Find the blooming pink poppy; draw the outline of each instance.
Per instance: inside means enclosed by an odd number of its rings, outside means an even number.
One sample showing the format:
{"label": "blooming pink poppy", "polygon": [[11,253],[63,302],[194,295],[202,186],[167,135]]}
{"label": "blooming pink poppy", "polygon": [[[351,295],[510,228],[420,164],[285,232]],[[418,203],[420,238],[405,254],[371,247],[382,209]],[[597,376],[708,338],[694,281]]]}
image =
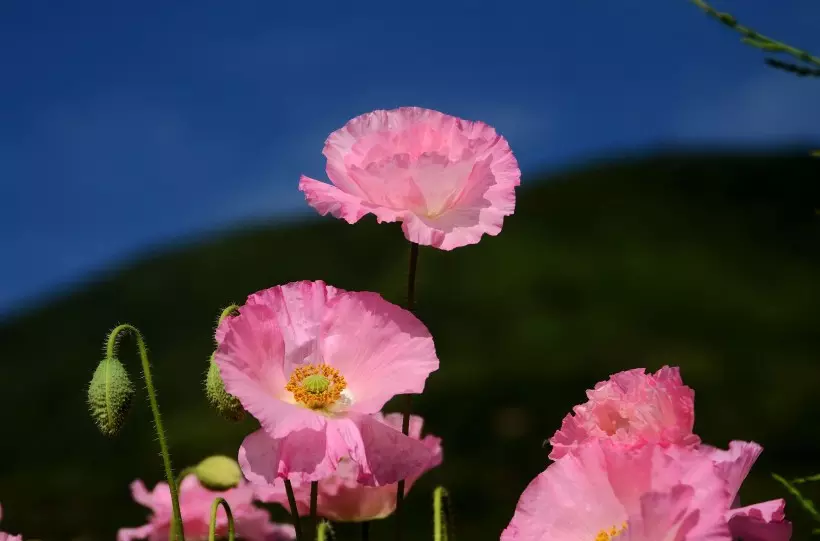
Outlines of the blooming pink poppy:
{"label": "blooming pink poppy", "polygon": [[[373,487],[365,486],[357,483],[357,467],[348,461],[342,461],[334,475],[320,481],[318,487],[317,511],[319,515],[333,521],[344,522],[366,521],[387,517],[394,511],[396,504],[396,484]],[[442,452],[439,438],[431,435],[421,438],[423,421],[421,417],[411,415],[409,436],[422,441],[431,452],[430,461],[421,474],[439,465],[442,459]],[[256,492],[261,501],[279,503],[286,507],[289,505],[283,481],[278,479],[273,486],[260,486]],[[310,497],[310,484],[303,483],[293,487],[299,513],[305,514],[309,513]],[[387,414],[382,421],[400,431],[402,423],[402,414]],[[405,495],[418,478],[420,474],[408,477],[405,487]]]}
{"label": "blooming pink poppy", "polygon": [[439,367],[430,331],[413,315],[373,293],[346,292],[319,282],[302,281],[271,288],[251,295],[237,315],[224,319],[216,335],[219,342],[215,357],[228,393],[233,394],[263,427],[245,438],[238,459],[246,477],[257,484],[272,483],[278,476],[305,482],[330,476],[342,460],[349,460],[356,465],[358,483],[383,486],[420,473],[429,465],[431,452],[424,443],[407,436],[373,417],[393,395],[422,392],[428,375]]}
{"label": "blooming pink poppy", "polygon": [[690,445],[697,445],[701,440],[692,433],[694,422],[694,391],[682,383],[678,367],[665,367],[652,374],[646,374],[644,369],[640,368],[613,374],[609,380],[597,383],[594,389],[587,391],[588,401],[573,408],[573,412],[565,416],[561,427],[549,441],[552,447],[549,458],[558,459],[572,449],[591,439],[605,439],[627,448],[648,443]]}
{"label": "blooming pink poppy", "polygon": [[512,520],[501,536],[501,541],[611,541],[730,541],[731,537],[724,510],[729,506],[729,497],[724,479],[720,477],[713,462],[693,449],[680,448],[673,458],[667,449],[655,443],[628,450],[609,441],[592,439],[582,446],[574,448],[552,464],[527,487],[520,499]]}
{"label": "blooming pink poppy", "polygon": [[464,120],[435,111],[416,107],[406,107],[393,110],[379,110],[356,117],[327,138],[323,152],[327,159],[326,171],[332,185],[302,176],[299,185],[310,205],[323,215],[329,214],[353,224],[367,214],[374,214],[379,222],[400,222],[408,241],[446,250],[477,243],[483,234],[497,235],[501,230],[504,217],[513,214],[515,205],[515,187],[520,184],[520,170],[506,140],[484,123]]}
{"label": "blooming pink poppy", "polygon": [[[18,535],[14,535],[4,532],[0,532],[0,541],[22,541],[22,536]],[[0,505],[0,519],[2,519],[2,508]]]}
{"label": "blooming pink poppy", "polygon": [[[186,540],[204,540],[208,538],[212,502],[218,497],[222,497],[228,502],[234,518],[237,537],[251,541],[289,541],[295,539],[294,526],[271,523],[268,512],[253,505],[254,491],[245,480],[238,487],[225,491],[212,491],[203,487],[194,475],[188,475],[182,481],[179,488],[180,508]],[[118,531],[117,541],[127,541],[147,539],[151,541],[168,541],[172,516],[172,505],[170,491],[167,483],[163,482],[158,483],[152,492],[148,491],[141,480],[136,480],[130,485],[134,500],[152,511],[148,524],[135,528],[123,528]],[[216,526],[217,537],[223,538],[227,536],[228,522],[224,509],[219,507]]]}
{"label": "blooming pink poppy", "polygon": [[[792,524],[785,519],[785,502],[782,498],[758,504],[729,510],[727,516],[733,537],[749,541],[786,541],[790,539],[792,531]],[[703,445],[700,449],[717,465],[720,474],[725,478],[731,501],[737,503],[737,495],[742,483],[763,450],[761,446],[753,442],[732,441],[727,451]]]}

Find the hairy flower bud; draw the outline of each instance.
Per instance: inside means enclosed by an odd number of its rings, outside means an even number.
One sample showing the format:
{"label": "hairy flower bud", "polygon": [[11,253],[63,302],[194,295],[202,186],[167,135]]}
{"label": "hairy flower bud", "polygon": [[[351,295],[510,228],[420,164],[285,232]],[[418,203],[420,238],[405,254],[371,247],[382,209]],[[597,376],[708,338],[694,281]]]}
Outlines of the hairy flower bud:
{"label": "hairy flower bud", "polygon": [[194,472],[201,484],[208,489],[216,491],[224,491],[235,487],[239,485],[243,478],[239,465],[234,459],[223,455],[214,455],[203,460],[194,468]]}
{"label": "hairy flower bud", "polygon": [[225,419],[238,422],[244,419],[245,411],[237,398],[226,392],[218,367],[212,357],[210,361],[205,384],[207,398],[212,405]]}
{"label": "hairy flower bud", "polygon": [[103,434],[109,436],[117,435],[130,408],[135,390],[126,370],[122,363],[114,357],[107,357],[100,362],[94,373],[88,389],[88,403],[91,416]]}

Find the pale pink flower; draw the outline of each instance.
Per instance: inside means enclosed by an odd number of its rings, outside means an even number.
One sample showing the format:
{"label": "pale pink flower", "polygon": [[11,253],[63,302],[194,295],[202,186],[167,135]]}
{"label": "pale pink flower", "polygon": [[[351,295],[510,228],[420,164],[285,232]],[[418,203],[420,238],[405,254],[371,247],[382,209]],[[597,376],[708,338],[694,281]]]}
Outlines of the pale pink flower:
{"label": "pale pink flower", "polygon": [[380,223],[400,221],[407,240],[447,250],[478,242],[483,234],[497,235],[501,230],[504,217],[513,214],[515,205],[515,187],[520,184],[520,170],[506,140],[484,123],[464,120],[435,111],[416,107],[405,107],[392,110],[378,110],[354,118],[327,138],[323,152],[327,160],[326,172],[333,185],[302,176],[299,185],[310,205],[323,215],[330,213],[353,224],[367,214],[374,214]]}
{"label": "pale pink flower", "polygon": [[666,445],[675,444],[687,446],[699,444],[700,438],[692,433],[694,422],[694,391],[682,383],[678,367],[663,367],[654,374],[646,374],[644,369],[640,368],[614,374],[606,381],[600,382],[587,392],[588,401],[573,408],[573,412],[565,417],[561,427],[549,441],[553,448],[549,456],[552,460],[559,458],[575,447],[591,439],[607,439],[625,448],[651,443]]}
{"label": "pale pink flower", "polygon": [[227,391],[239,399],[245,409],[258,420],[263,428],[245,438],[238,459],[246,477],[256,484],[270,483],[279,476],[305,482],[329,477],[343,459],[356,464],[358,482],[369,485],[390,484],[423,471],[430,461],[430,450],[422,443],[372,417],[396,394],[421,393],[428,375],[439,367],[430,331],[414,316],[373,293],[346,292],[319,282],[302,281],[271,288],[250,296],[238,315],[224,319],[216,336],[221,339],[215,356]]}
{"label": "pale pink flower", "polygon": [[501,536],[501,541],[653,541],[731,541],[725,513],[730,503],[724,479],[719,476],[714,463],[696,450],[681,448],[671,457],[667,448],[650,443],[639,448],[625,449],[609,441],[593,440],[571,450],[551,465],[528,486],[521,497],[512,520]]}
{"label": "pale pink flower", "polygon": [[[785,519],[785,502],[782,498],[761,503],[729,510],[727,516],[733,537],[749,541],[786,541],[790,539],[792,531],[792,524]],[[762,447],[755,442],[732,441],[727,451],[703,445],[699,448],[717,465],[719,473],[726,481],[731,502],[737,503],[738,490],[762,451]]]}
{"label": "pale pink flower", "polygon": [[[295,532],[292,526],[272,523],[267,511],[255,506],[253,502],[255,495],[253,488],[243,480],[238,487],[225,491],[212,491],[203,487],[194,475],[188,475],[182,481],[179,488],[180,507],[185,538],[191,541],[204,540],[208,538],[211,510],[214,499],[221,496],[228,502],[235,520],[236,536],[249,541],[289,541],[295,539]],[[131,490],[134,500],[152,511],[147,524],[136,528],[123,528],[118,531],[117,541],[129,541],[146,539],[150,541],[169,541],[172,516],[172,505],[170,491],[167,483],[161,482],[156,485],[152,492],[148,491],[141,480],[136,480],[131,485]],[[228,523],[224,508],[218,508],[216,527],[217,537],[223,538],[227,537]]]}
{"label": "pale pink flower", "polygon": [[[18,535],[14,535],[4,532],[0,532],[0,541],[22,541],[22,536]],[[2,519],[2,508],[0,505],[0,519]]]}
{"label": "pale pink flower", "polygon": [[[395,510],[396,502],[397,484],[393,484],[376,487],[365,486],[357,483],[357,468],[348,461],[344,461],[337,469],[335,474],[318,482],[317,514],[332,521],[345,522],[366,521],[387,517]],[[439,438],[429,435],[421,438],[423,421],[421,417],[411,415],[409,436],[422,441],[431,452],[430,461],[422,472],[407,478],[405,488],[405,495],[421,474],[439,465],[442,459],[442,452]],[[272,485],[257,487],[257,495],[261,501],[279,503],[290,509],[283,481],[279,479]],[[308,514],[310,507],[310,483],[294,484],[294,493],[299,514]],[[387,414],[382,421],[400,431],[402,423],[402,414]]]}

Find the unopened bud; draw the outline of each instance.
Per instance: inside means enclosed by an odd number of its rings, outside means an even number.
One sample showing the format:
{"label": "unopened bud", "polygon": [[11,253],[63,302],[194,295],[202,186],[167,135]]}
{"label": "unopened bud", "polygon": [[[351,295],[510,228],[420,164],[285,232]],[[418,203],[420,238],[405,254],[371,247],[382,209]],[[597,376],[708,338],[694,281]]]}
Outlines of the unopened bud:
{"label": "unopened bud", "polygon": [[109,437],[118,433],[130,408],[135,390],[125,368],[119,360],[113,357],[108,357],[101,361],[95,371],[88,389],[88,403],[91,415],[101,432]]}
{"label": "unopened bud", "polygon": [[201,484],[208,489],[216,491],[224,491],[235,487],[239,485],[243,478],[239,465],[234,459],[221,455],[217,455],[206,458],[202,461],[194,468],[194,472]]}
{"label": "unopened bud", "polygon": [[238,399],[226,391],[224,385],[219,369],[212,357],[210,361],[205,384],[207,398],[212,405],[225,419],[238,422],[244,419],[245,411]]}

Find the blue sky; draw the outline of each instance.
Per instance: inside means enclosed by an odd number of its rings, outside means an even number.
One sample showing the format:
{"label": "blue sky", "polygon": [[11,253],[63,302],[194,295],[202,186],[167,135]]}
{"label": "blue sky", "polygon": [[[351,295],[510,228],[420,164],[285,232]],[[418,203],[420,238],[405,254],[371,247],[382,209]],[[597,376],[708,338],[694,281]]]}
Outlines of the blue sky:
{"label": "blue sky", "polygon": [[[685,0],[475,1],[247,1],[230,3],[216,0],[135,2],[6,0],[0,4],[0,227],[0,314],[19,310],[19,306],[156,247],[249,220],[310,212],[296,187],[300,172],[324,179],[321,151],[325,137],[353,116],[375,109],[414,104],[490,123],[509,139],[525,173],[658,144],[693,143],[775,144],[798,140],[820,141],[820,80],[801,79],[764,67],[761,55]],[[811,50],[820,51],[820,4],[811,0],[775,3],[735,1],[715,2],[754,28]]]}

